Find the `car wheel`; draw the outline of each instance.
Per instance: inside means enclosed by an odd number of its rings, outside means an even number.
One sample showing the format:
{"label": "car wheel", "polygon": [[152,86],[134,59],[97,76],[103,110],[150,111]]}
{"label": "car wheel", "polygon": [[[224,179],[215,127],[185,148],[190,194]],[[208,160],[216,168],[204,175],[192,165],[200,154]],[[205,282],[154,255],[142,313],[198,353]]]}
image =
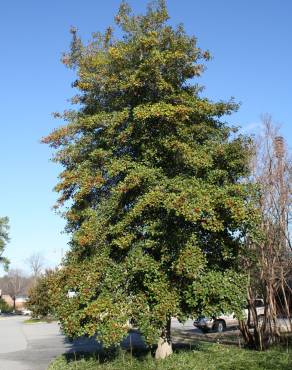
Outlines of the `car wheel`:
{"label": "car wheel", "polygon": [[208,328],[201,328],[202,333],[206,334],[210,331],[209,330]]}
{"label": "car wheel", "polygon": [[221,333],[226,329],[226,325],[224,321],[222,320],[219,320],[215,321],[215,322],[213,326],[213,330],[216,332]]}

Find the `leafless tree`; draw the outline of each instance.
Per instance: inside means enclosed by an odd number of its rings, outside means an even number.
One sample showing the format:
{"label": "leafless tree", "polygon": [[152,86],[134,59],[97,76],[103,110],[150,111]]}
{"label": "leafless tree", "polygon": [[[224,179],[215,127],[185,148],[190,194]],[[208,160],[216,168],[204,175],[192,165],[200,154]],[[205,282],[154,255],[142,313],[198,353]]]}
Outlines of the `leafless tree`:
{"label": "leafless tree", "polygon": [[32,273],[32,277],[35,279],[36,279],[40,276],[43,271],[44,265],[44,258],[42,254],[40,253],[35,253],[28,257],[26,261]]}
{"label": "leafless tree", "polygon": [[[245,265],[249,272],[249,285],[247,295],[249,307],[249,317],[247,323],[243,321],[239,324],[243,335],[248,344],[259,349],[264,349],[270,344],[280,340],[281,332],[278,322],[280,316],[285,316],[289,331],[291,328],[291,315],[290,308],[291,304],[292,258],[291,241],[289,233],[289,226],[291,222],[292,200],[291,184],[292,176],[292,167],[287,148],[283,137],[279,135],[279,130],[273,123],[271,117],[266,115],[263,119],[263,133],[257,138],[252,166],[252,178],[258,188],[258,207],[260,218],[260,225],[257,238],[247,238],[246,243],[252,258],[245,259]],[[265,308],[263,317],[258,317],[255,302],[258,294],[264,298]],[[250,322],[253,322],[254,329],[250,330]]]}
{"label": "leafless tree", "polygon": [[26,292],[28,288],[29,280],[20,269],[11,269],[7,274],[7,275],[2,278],[2,285],[3,293],[8,294],[10,295],[13,300],[14,304],[14,310],[15,308],[15,301],[17,296],[19,295],[26,294]]}

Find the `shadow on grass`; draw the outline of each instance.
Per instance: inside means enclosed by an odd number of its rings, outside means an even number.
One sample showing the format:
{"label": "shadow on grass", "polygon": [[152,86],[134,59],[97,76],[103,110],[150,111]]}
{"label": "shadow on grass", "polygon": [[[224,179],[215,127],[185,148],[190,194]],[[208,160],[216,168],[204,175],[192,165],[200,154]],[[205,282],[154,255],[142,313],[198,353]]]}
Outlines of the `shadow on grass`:
{"label": "shadow on grass", "polygon": [[[104,349],[100,348],[100,349],[94,352],[73,352],[71,351],[65,354],[64,355],[67,361],[67,362],[71,362],[81,360],[90,360],[94,359],[100,364],[107,363],[115,360],[125,355],[129,357],[132,357],[137,360],[142,362],[155,356],[156,346],[154,346],[150,348],[134,348],[136,347],[131,348],[115,347]],[[197,351],[204,350],[205,345],[199,344],[191,345],[179,343],[173,345],[173,352],[176,353],[192,351]]]}
{"label": "shadow on grass", "polygon": [[[261,352],[245,349],[239,346],[222,344],[217,342],[209,343],[200,339],[187,343],[179,339],[173,344],[174,355],[159,364],[153,359],[156,347],[147,348],[141,339],[138,332],[132,331],[129,336],[122,344],[122,346],[108,349],[103,349],[101,345],[95,342],[95,346],[91,347],[92,351],[87,347],[85,351],[81,351],[82,347],[73,345],[64,357],[69,369],[74,368],[76,362],[76,364],[76,369],[96,369],[96,365],[98,364],[107,369],[133,368],[134,369],[152,369],[155,362],[155,368],[160,369],[201,369],[240,370],[288,370],[292,369],[292,337],[288,338],[284,341],[276,346],[265,352]],[[77,364],[80,361],[80,368]]]}
{"label": "shadow on grass", "polygon": [[[106,349],[102,347],[101,343],[97,342],[95,338],[87,338],[83,337],[72,341],[66,340],[69,345],[70,342],[70,347],[64,355],[67,361],[73,361],[82,359],[87,360],[94,358],[100,363],[110,362],[117,359],[122,355],[130,356],[138,360],[142,361],[145,359],[154,357],[157,346],[149,347],[145,345],[143,339],[138,330],[129,330],[129,335],[123,340],[120,346],[110,348]],[[181,351],[195,350],[198,351],[203,347],[200,339],[190,343],[184,342],[182,339],[173,343],[173,350],[175,354]]]}

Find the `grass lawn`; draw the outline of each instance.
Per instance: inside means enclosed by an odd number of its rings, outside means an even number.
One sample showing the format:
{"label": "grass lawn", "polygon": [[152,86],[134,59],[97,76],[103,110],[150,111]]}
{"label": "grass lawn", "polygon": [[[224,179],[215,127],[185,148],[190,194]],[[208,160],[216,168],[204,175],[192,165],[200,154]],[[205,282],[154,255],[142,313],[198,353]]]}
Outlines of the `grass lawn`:
{"label": "grass lawn", "polygon": [[288,370],[292,369],[292,347],[290,352],[289,348],[278,347],[265,352],[258,352],[227,345],[217,344],[199,343],[196,347],[185,350],[178,350],[170,357],[162,361],[157,361],[152,357],[150,353],[132,353],[122,351],[116,356],[112,353],[100,355],[75,355],[58,357],[49,367],[48,370],[94,370],[98,369],[103,370],[153,370],[151,369],[163,370],[256,370],[260,369],[265,370]]}
{"label": "grass lawn", "polygon": [[38,319],[34,318],[29,318],[22,322],[25,324],[43,323],[49,323],[53,322],[53,320],[49,318]]}

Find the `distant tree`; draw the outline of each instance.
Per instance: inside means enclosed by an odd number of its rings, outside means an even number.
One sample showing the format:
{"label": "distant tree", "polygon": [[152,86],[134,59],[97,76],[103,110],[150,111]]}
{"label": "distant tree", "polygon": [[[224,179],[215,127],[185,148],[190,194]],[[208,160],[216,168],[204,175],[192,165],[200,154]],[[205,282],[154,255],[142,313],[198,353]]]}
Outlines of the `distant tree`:
{"label": "distant tree", "polygon": [[1,297],[0,299],[0,313],[8,313],[12,311],[12,309]]}
{"label": "distant tree", "polygon": [[5,247],[9,240],[8,232],[9,228],[9,219],[6,217],[0,217],[0,263],[2,263],[3,264],[5,269],[7,269],[9,264],[9,260],[5,257],[3,257],[3,254]]}
{"label": "distant tree", "polygon": [[5,294],[9,294],[13,300],[14,304],[13,307],[15,311],[15,301],[17,296],[20,295],[26,294],[28,281],[22,270],[18,269],[12,269],[10,270],[9,270],[7,275],[2,279],[3,285],[3,292],[5,292]]}
{"label": "distant tree", "polygon": [[[67,112],[62,116],[68,123],[52,133],[43,141],[58,149],[55,161],[65,166],[56,189],[60,194],[59,207],[69,200],[69,208],[65,214],[68,232],[72,233],[71,249],[55,280],[53,297],[63,329],[68,336],[95,335],[106,345],[118,344],[127,333],[126,322],[131,318],[149,344],[158,343],[156,358],[164,358],[172,352],[170,326],[172,315],[182,319],[199,314],[216,315],[222,312],[236,312],[239,316],[245,301],[245,281],[239,258],[244,252],[243,238],[248,232],[250,236],[257,221],[253,200],[253,186],[241,180],[249,173],[250,139],[236,133],[236,129],[227,126],[222,117],[236,111],[237,105],[232,101],[213,102],[201,96],[202,88],[190,80],[201,75],[204,69],[203,62],[209,59],[209,53],[198,48],[195,38],[187,36],[182,26],[175,29],[167,24],[168,14],[163,0],[155,6],[149,6],[146,15],[133,16],[128,5],[123,2],[115,21],[121,28],[124,37],[116,40],[110,27],[104,35],[96,34],[88,45],[83,45],[74,28],[71,52],[64,56],[64,63],[76,70],[77,78],[74,84],[80,94],[73,100],[79,103],[80,110]],[[73,297],[67,298],[70,290],[76,292]]]}
{"label": "distant tree", "polygon": [[31,256],[26,259],[26,263],[27,263],[31,271],[33,279],[35,279],[36,280],[41,274],[43,270],[44,266],[44,258],[42,254],[40,253],[33,253]]}
{"label": "distant tree", "polygon": [[51,281],[54,275],[54,271],[48,269],[44,274],[38,277],[35,283],[31,288],[28,295],[29,299],[25,306],[32,311],[32,316],[35,318],[42,318],[54,313],[54,308],[52,304],[50,289],[51,285]]}

